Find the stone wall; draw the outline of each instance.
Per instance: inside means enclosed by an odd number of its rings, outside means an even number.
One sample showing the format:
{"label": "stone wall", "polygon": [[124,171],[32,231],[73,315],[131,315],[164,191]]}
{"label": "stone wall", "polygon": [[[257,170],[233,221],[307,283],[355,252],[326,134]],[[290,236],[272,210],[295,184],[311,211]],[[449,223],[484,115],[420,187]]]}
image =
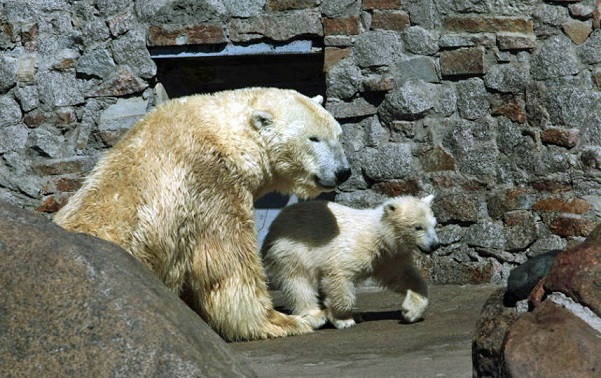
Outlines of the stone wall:
{"label": "stone wall", "polygon": [[510,268],[549,249],[562,249],[581,240],[593,229],[601,214],[601,61],[600,1],[410,0],[222,0],[117,0],[52,0],[25,2],[0,0],[0,198],[51,216],[81,184],[81,180],[105,150],[146,111],[155,104],[156,68],[148,48],[199,45],[217,50],[226,46],[266,42],[276,44],[308,39],[323,47],[327,108],[343,125],[345,147],[353,167],[353,177],[336,193],[336,201],[355,206],[371,206],[390,195],[436,193],[435,209],[443,248],[421,262],[434,283],[503,282]]}

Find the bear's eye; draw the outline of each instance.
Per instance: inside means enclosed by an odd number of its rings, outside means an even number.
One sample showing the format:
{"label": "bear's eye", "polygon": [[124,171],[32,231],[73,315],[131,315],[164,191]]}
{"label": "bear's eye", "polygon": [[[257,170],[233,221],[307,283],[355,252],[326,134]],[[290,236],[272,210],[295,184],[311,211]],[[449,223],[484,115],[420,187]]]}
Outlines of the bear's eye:
{"label": "bear's eye", "polygon": [[416,227],[415,225],[415,230],[418,231],[422,231],[424,229],[423,226],[419,225],[417,225]]}
{"label": "bear's eye", "polygon": [[319,137],[315,136],[313,136],[309,138],[310,141],[315,142],[320,142],[320,141]]}

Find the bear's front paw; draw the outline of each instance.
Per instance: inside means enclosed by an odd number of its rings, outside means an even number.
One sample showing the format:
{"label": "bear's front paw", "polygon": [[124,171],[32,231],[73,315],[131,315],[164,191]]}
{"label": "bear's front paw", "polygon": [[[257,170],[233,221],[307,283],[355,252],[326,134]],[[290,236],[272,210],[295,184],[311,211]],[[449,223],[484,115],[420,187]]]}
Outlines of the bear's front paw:
{"label": "bear's front paw", "polygon": [[408,289],[406,296],[401,306],[402,314],[403,318],[406,322],[411,323],[415,322],[421,318],[426,309],[428,305],[428,299]]}
{"label": "bear's front paw", "polygon": [[301,314],[302,319],[306,321],[313,329],[317,329],[323,326],[327,321],[327,319],[324,311],[322,310],[312,310],[312,311],[305,313]]}
{"label": "bear's front paw", "polygon": [[351,319],[331,319],[331,323],[338,329],[342,329],[349,328],[355,325],[356,324],[353,318],[349,318]]}

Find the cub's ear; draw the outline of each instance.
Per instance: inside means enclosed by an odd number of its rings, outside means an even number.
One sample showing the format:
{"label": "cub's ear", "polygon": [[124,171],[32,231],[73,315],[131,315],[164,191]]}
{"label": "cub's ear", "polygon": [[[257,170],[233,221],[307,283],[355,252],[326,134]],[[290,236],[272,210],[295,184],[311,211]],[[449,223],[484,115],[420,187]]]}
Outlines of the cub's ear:
{"label": "cub's ear", "polygon": [[264,111],[254,111],[251,115],[251,123],[255,128],[259,129],[270,126],[273,122],[273,117],[271,113]]}
{"label": "cub's ear", "polygon": [[323,100],[324,100],[322,96],[320,95],[318,95],[314,97],[313,96],[312,101],[313,101],[319,105],[323,105]]}
{"label": "cub's ear", "polygon": [[426,204],[426,205],[430,206],[432,203],[435,196],[431,194],[426,197],[425,197],[420,200]]}
{"label": "cub's ear", "polygon": [[387,204],[385,207],[385,211],[391,213],[396,211],[396,206],[393,204]]}

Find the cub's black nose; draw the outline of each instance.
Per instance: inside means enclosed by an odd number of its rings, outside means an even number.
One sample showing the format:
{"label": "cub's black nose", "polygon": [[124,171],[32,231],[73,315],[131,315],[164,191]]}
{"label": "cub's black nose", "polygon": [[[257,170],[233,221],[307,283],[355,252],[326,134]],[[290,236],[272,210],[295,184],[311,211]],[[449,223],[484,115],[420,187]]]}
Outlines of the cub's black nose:
{"label": "cub's black nose", "polygon": [[346,181],[351,175],[351,169],[349,168],[345,168],[337,170],[335,174],[336,178],[337,185],[338,185]]}

